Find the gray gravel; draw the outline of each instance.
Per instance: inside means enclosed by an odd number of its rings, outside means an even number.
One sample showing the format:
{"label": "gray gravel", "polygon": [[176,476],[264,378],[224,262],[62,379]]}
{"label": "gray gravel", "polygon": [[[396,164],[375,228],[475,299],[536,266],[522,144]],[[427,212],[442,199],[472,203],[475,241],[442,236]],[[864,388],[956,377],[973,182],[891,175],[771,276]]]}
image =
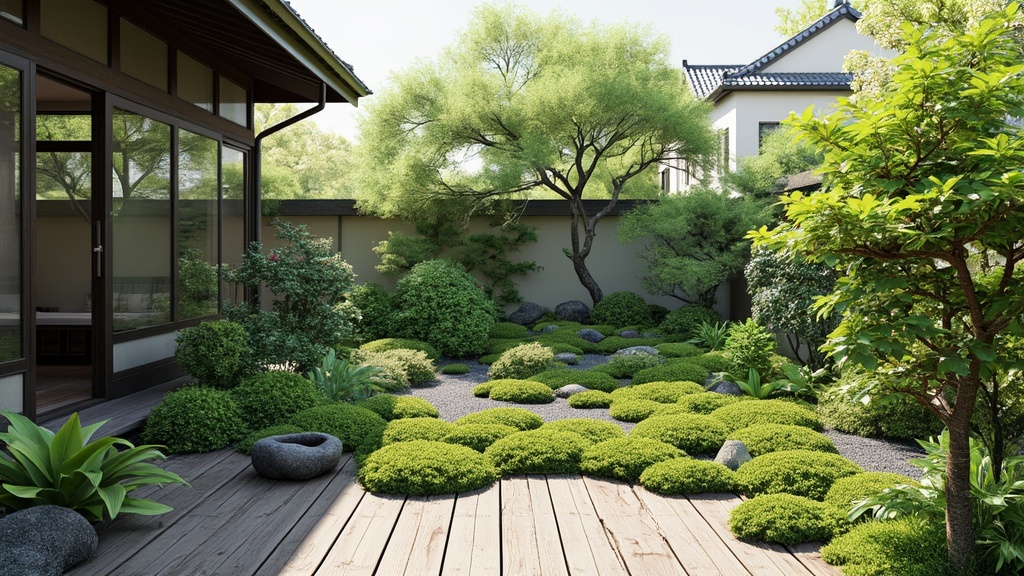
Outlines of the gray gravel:
{"label": "gray gravel", "polygon": [[[506,406],[521,407],[533,411],[547,421],[569,418],[580,418],[587,417],[617,423],[628,433],[635,424],[616,421],[610,417],[607,409],[593,409],[583,410],[570,407],[565,399],[556,398],[553,403],[536,405],[516,404],[474,397],[472,393],[473,387],[487,380],[488,366],[470,360],[441,362],[441,364],[460,362],[469,366],[472,371],[463,375],[452,375],[438,374],[438,380],[425,387],[412,388],[409,393],[426,400],[439,409],[441,419],[453,421],[460,417],[489,408]],[[856,462],[866,470],[894,472],[916,478],[920,477],[920,470],[907,461],[921,456],[923,452],[916,444],[895,442],[865,438],[827,429],[826,434],[832,439],[840,454]],[[575,369],[585,369],[607,362],[607,356],[587,354],[582,357],[580,364],[569,367]]]}

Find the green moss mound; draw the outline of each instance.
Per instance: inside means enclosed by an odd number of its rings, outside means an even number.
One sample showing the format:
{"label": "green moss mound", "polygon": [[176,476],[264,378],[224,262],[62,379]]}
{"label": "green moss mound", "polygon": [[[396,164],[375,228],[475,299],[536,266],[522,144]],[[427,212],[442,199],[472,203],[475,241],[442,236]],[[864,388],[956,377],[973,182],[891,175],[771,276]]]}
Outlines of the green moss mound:
{"label": "green moss mound", "polygon": [[[484,383],[490,386],[489,397],[494,400],[523,404],[543,404],[553,402],[555,397],[552,389],[543,383],[529,380],[504,379]],[[473,389],[476,396],[477,389]]]}
{"label": "green moss mound", "polygon": [[461,417],[454,422],[458,425],[473,424],[499,424],[509,426],[524,431],[538,428],[545,422],[540,416],[526,409],[506,407],[487,409]]}
{"label": "green moss mound", "polygon": [[663,442],[650,438],[637,437],[631,436],[606,440],[591,446],[584,452],[581,463],[582,472],[590,475],[629,481],[636,481],[646,468],[656,463],[686,456],[685,452]]}
{"label": "green moss mound", "polygon": [[652,416],[638,423],[631,432],[631,436],[647,437],[662,441],[681,449],[690,454],[705,454],[717,452],[724,442],[727,432],[726,427],[710,416],[691,414],[682,414],[678,415]]}
{"label": "green moss mound", "polygon": [[298,374],[292,372],[276,371],[268,371],[245,378],[238,386],[231,391],[242,412],[242,416],[249,430],[257,430],[285,422],[294,414],[323,403],[327,400],[314,383]]}
{"label": "green moss mound", "polygon": [[359,470],[358,477],[361,484],[370,492],[389,494],[430,495],[467,492],[488,486],[498,478],[498,472],[486,456],[468,447],[440,442],[418,440],[388,445],[370,455]]}
{"label": "green moss mound", "polygon": [[497,424],[466,424],[454,426],[441,440],[448,443],[463,445],[483,453],[485,449],[496,441],[519,431],[515,427]]}
{"label": "green moss mound", "polygon": [[648,400],[666,404],[675,403],[684,395],[704,393],[704,388],[695,382],[679,381],[668,382],[664,381],[656,381],[620,388],[613,392],[613,399],[633,399]]}
{"label": "green moss mound", "polygon": [[460,363],[455,363],[451,364],[448,364],[440,368],[440,373],[448,375],[463,375],[468,373],[472,370],[468,365]]}
{"label": "green moss mound", "polygon": [[642,354],[614,354],[610,356],[608,362],[594,368],[594,370],[605,373],[617,379],[630,378],[637,372],[641,370],[660,365],[664,362],[664,358],[659,355]]}
{"label": "green moss mound", "polygon": [[455,428],[455,424],[435,418],[408,418],[389,422],[383,431],[382,444],[387,445],[399,442],[406,442],[416,440],[440,441]]}
{"label": "green moss mound", "polygon": [[580,351],[579,353],[595,353],[599,350],[597,345],[578,336],[576,333],[579,328],[573,329],[562,328],[553,332],[537,335],[533,340],[554,350],[559,346],[568,346]]}
{"label": "green moss mound", "polygon": [[831,453],[839,453],[832,440],[823,434],[803,426],[776,424],[759,424],[734,431],[728,435],[727,439],[738,440],[744,443],[752,457],[777,451],[803,449]]}
{"label": "green moss mound", "polygon": [[536,332],[542,332],[549,327],[554,326],[558,328],[557,332],[566,332],[566,331],[574,333],[584,327],[582,323],[560,320],[543,320],[533,326],[532,330]]}
{"label": "green moss mound", "polygon": [[837,537],[821,549],[822,560],[840,567],[846,576],[935,576],[949,573],[943,523],[926,523],[909,517],[896,520],[880,522],[865,522],[854,527],[847,533]]}
{"label": "green moss mound", "polygon": [[732,431],[748,427],[757,424],[779,424],[803,426],[819,432],[823,429],[822,424],[815,413],[792,403],[781,400],[753,400],[730,404],[712,411],[711,416],[720,420]]}
{"label": "green moss mound", "polygon": [[616,335],[606,337],[602,342],[594,344],[595,352],[603,354],[612,354],[623,349],[636,346],[655,346],[663,341],[659,338],[629,338]]}
{"label": "green moss mound", "polygon": [[571,418],[547,422],[541,426],[539,430],[552,431],[564,431],[577,433],[592,443],[597,443],[616,438],[624,437],[625,433],[619,425],[611,422],[586,418]]}
{"label": "green moss mound", "polygon": [[817,541],[828,541],[844,523],[844,517],[833,508],[821,502],[790,494],[769,494],[755,497],[740,504],[730,511],[729,524],[731,531],[739,538],[791,545]]}
{"label": "green moss mound", "polygon": [[641,484],[649,490],[663,494],[689,494],[731,492],[736,488],[734,473],[724,465],[715,462],[685,458],[665,461],[653,465],[645,470],[640,477]]}
{"label": "green moss mound", "polygon": [[472,393],[475,397],[482,398],[488,398],[494,381],[489,381],[477,385],[472,388]]}
{"label": "green moss mound", "polygon": [[528,329],[524,326],[510,322],[496,322],[491,328],[488,334],[489,338],[494,339],[505,339],[520,340],[528,337]]}
{"label": "green moss mound", "polygon": [[577,370],[555,369],[535,374],[527,379],[547,384],[553,390],[569,384],[575,384],[583,386],[591,390],[596,390],[606,392],[611,392],[619,388],[619,384],[617,380],[608,374],[591,370]]}
{"label": "green moss mound", "polygon": [[357,402],[356,406],[368,409],[376,413],[388,421],[406,418],[439,418],[439,411],[426,400],[412,396],[397,396],[389,394],[379,394]]}
{"label": "green moss mound", "polygon": [[634,374],[632,382],[634,385],[652,382],[674,382],[685,381],[703,383],[709,374],[707,369],[691,362],[689,358],[671,359],[662,365],[638,371]]}
{"label": "green moss mound", "polygon": [[772,452],[756,457],[740,466],[736,473],[737,482],[741,489],[749,496],[764,494],[786,493],[805,496],[815,500],[823,500],[825,496],[836,480],[863,472],[860,466],[842,456],[808,450],[789,450]]}
{"label": "green moss mound", "polygon": [[531,430],[510,435],[498,440],[486,449],[484,453],[502,474],[568,474],[579,473],[582,456],[585,450],[591,443],[577,433],[559,431]]}
{"label": "green moss mound", "polygon": [[252,446],[259,440],[272,436],[299,433],[304,432],[299,428],[290,424],[279,424],[249,433],[241,440],[236,445],[236,451],[243,454],[247,455],[251,454]]}
{"label": "green moss mound", "polygon": [[142,435],[143,441],[148,444],[157,444],[165,446],[168,453],[194,453],[207,452],[223,448],[244,436],[247,432],[242,413],[234,397],[229,391],[205,386],[188,386],[167,394],[153,410],[147,419]]}
{"label": "green moss mound", "polygon": [[632,325],[647,326],[652,324],[651,312],[645,300],[638,294],[627,291],[619,291],[607,295],[600,301],[596,303],[590,315],[590,321],[594,324],[606,324],[616,326],[628,326]]}
{"label": "green moss mound", "polygon": [[353,451],[358,450],[363,453],[368,453],[380,446],[383,432],[387,424],[385,420],[373,411],[348,404],[339,403],[315,407],[296,414],[289,422],[307,432],[320,432],[330,434],[342,440],[344,451]]}
{"label": "green moss mound", "polygon": [[650,417],[663,405],[657,402],[651,400],[633,399],[617,399],[613,398],[609,411],[609,416],[619,421],[635,423]]}
{"label": "green moss mound", "polygon": [[824,502],[832,506],[844,514],[848,513],[856,502],[883,492],[900,484],[912,485],[916,483],[910,478],[900,474],[884,472],[864,472],[836,480],[825,496]]}
{"label": "green moss mound", "polygon": [[704,392],[697,394],[691,394],[682,396],[678,399],[677,404],[684,407],[688,411],[694,413],[707,415],[712,413],[716,409],[744,400],[745,397],[736,396],[711,392]]}
{"label": "green moss mound", "polygon": [[662,343],[655,346],[661,355],[670,358],[675,358],[696,357],[703,354],[703,350],[693,344],[682,342],[677,343]]}
{"label": "green moss mound", "polygon": [[384,338],[364,343],[358,349],[367,352],[383,352],[398,349],[405,349],[424,351],[430,359],[436,360],[440,357],[438,351],[430,344],[424,341],[410,338]]}
{"label": "green moss mound", "polygon": [[536,342],[532,342],[515,346],[501,353],[498,360],[491,365],[488,371],[489,379],[524,379],[549,369],[554,361],[554,355],[551,349]]}
{"label": "green moss mound", "polygon": [[661,416],[685,414],[695,414],[695,413],[678,404],[660,404],[659,408],[651,416]]}
{"label": "green moss mound", "polygon": [[713,351],[694,357],[687,358],[692,363],[701,366],[711,372],[728,372],[731,368],[731,363],[721,351]]}
{"label": "green moss mound", "polygon": [[574,394],[567,399],[568,405],[573,408],[582,409],[607,408],[612,404],[612,397],[610,393],[597,390],[591,390]]}

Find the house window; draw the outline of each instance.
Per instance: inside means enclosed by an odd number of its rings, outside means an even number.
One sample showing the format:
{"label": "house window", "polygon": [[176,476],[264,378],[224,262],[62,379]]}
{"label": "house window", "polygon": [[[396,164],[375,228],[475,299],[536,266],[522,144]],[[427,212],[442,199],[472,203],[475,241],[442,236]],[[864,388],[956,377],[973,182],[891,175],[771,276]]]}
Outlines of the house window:
{"label": "house window", "polygon": [[23,9],[22,0],[0,0],[0,17],[19,25],[23,24],[24,13]]}
{"label": "house window", "polygon": [[199,62],[180,52],[177,55],[177,96],[182,99],[210,112],[214,111],[213,103],[214,97],[213,71]]}
{"label": "house window", "polygon": [[42,36],[106,65],[109,64],[108,51],[108,32],[107,9],[103,6],[90,0],[40,0],[40,32]]}
{"label": "house window", "polygon": [[248,111],[247,93],[245,89],[237,84],[223,77],[219,77],[219,115],[242,126],[248,126],[247,109]]}
{"label": "house window", "polygon": [[219,146],[217,141],[185,130],[179,130],[178,175],[179,190],[177,244],[178,288],[176,292],[176,320],[213,315],[218,312],[218,267],[219,237],[218,198]]}
{"label": "house window", "polygon": [[778,122],[759,122],[758,144],[759,154],[761,151],[766,137],[772,132],[780,128],[781,124]]}
{"label": "house window", "polygon": [[[221,266],[240,267],[245,247],[245,197],[247,166],[247,153],[224,145],[221,155],[221,173],[222,177],[221,196]],[[237,305],[241,303],[244,295],[241,287],[222,281],[221,290],[221,302],[226,305]]]}
{"label": "house window", "polygon": [[[0,97],[0,363],[22,358],[22,257],[21,196],[21,176],[19,167],[23,145],[21,119],[22,76],[20,70],[0,65],[0,93],[8,97]],[[3,394],[0,394],[0,408],[11,409],[15,406],[3,402]],[[20,398],[20,388],[14,396]]]}
{"label": "house window", "polygon": [[124,73],[149,84],[166,92],[168,88],[168,49],[167,44],[138,27],[122,19],[120,25],[121,46],[120,55],[120,69]]}
{"label": "house window", "polygon": [[718,170],[719,176],[729,172],[730,168],[729,164],[731,155],[730,154],[730,150],[729,129],[727,127],[721,131],[720,155],[718,162]]}

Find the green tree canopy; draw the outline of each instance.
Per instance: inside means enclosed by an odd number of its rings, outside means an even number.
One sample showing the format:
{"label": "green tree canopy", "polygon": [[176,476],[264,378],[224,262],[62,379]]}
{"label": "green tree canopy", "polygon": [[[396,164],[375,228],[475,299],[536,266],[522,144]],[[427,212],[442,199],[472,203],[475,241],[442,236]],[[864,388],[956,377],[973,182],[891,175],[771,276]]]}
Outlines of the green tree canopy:
{"label": "green tree canopy", "polygon": [[737,170],[723,175],[723,182],[726,187],[738,193],[764,199],[780,190],[780,179],[813,169],[821,165],[824,156],[821,150],[808,141],[797,138],[797,134],[787,126],[772,131],[763,140],[759,154],[739,158]]}
{"label": "green tree canopy", "polygon": [[[311,118],[297,123],[266,138],[263,148],[263,179],[264,197],[272,199],[325,199],[352,198],[354,193],[351,177],[354,167],[351,143],[341,135],[326,132],[319,128]],[[300,112],[294,104],[261,104],[256,106],[255,123],[258,132],[296,115]]]}
{"label": "green tree canopy", "polygon": [[[463,34],[435,61],[423,61],[400,73],[370,103],[361,124],[358,201],[361,209],[378,215],[404,217],[432,212],[438,199],[461,198],[484,204],[496,199],[525,199],[534,190],[544,190],[566,201],[570,209],[570,249],[565,250],[580,281],[596,303],[604,294],[586,266],[599,221],[608,214],[620,197],[653,197],[657,192],[655,173],[659,161],[679,156],[696,157],[707,154],[714,146],[705,104],[694,100],[681,86],[680,70],[669,58],[668,42],[645,26],[585,24],[556,13],[542,17],[514,5],[478,7]],[[584,207],[583,199],[608,199],[597,209]]]}

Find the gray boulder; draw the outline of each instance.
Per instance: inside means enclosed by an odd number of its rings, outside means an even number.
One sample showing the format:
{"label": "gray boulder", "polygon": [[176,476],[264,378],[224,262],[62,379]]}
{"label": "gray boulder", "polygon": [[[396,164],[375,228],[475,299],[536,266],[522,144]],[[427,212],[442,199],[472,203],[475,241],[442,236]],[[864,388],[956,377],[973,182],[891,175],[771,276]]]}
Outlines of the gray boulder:
{"label": "gray boulder", "polygon": [[597,343],[601,341],[605,338],[604,335],[597,331],[592,329],[586,328],[578,331],[577,334],[580,338],[592,343]]}
{"label": "gray boulder", "polygon": [[635,330],[623,330],[618,335],[624,338],[636,338],[640,337],[640,333]]}
{"label": "gray boulder", "polygon": [[577,300],[573,300],[558,304],[554,311],[556,318],[560,320],[574,322],[585,323],[589,320],[590,312],[590,308],[583,302]]}
{"label": "gray boulder", "polygon": [[58,576],[91,558],[98,546],[98,536],[91,524],[82,516],[71,509],[58,506],[44,505],[17,511],[0,519],[0,576]]}
{"label": "gray boulder", "polygon": [[579,356],[575,354],[570,352],[556,354],[554,358],[556,361],[566,363],[564,364],[574,365],[579,363]]}
{"label": "gray boulder", "polygon": [[257,441],[252,447],[251,456],[253,468],[262,476],[273,479],[305,480],[317,477],[333,470],[340,461],[342,454],[342,442],[337,438],[329,434],[314,432],[301,433],[272,436]]}
{"label": "gray boulder", "polygon": [[741,465],[751,459],[751,455],[744,443],[738,440],[726,440],[718,452],[714,461],[723,465],[734,471]]}
{"label": "gray boulder", "polygon": [[615,354],[620,355],[647,355],[656,356],[660,353],[656,348],[649,346],[633,346],[618,350]]}
{"label": "gray boulder", "polygon": [[550,324],[542,328],[540,332],[543,334],[548,334],[556,331],[560,329],[559,325],[554,324]]}
{"label": "gray boulder", "polygon": [[571,384],[560,387],[554,391],[555,396],[559,398],[567,398],[572,395],[581,392],[585,392],[589,390],[588,388],[577,384]]}
{"label": "gray boulder", "polygon": [[737,384],[727,381],[721,381],[709,388],[709,391],[721,394],[724,394],[736,396],[742,396],[743,392]]}
{"label": "gray boulder", "polygon": [[538,304],[530,302],[525,302],[516,310],[508,315],[508,321],[524,326],[531,327],[540,321],[543,316],[549,311]]}

